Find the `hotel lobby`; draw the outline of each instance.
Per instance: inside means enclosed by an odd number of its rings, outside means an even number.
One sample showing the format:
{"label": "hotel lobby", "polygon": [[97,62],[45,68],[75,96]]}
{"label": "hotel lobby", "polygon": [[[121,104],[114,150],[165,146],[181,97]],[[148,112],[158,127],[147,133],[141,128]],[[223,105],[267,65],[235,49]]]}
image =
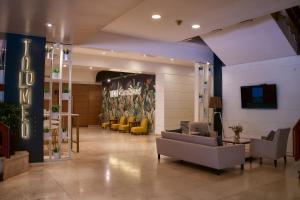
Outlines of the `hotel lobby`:
{"label": "hotel lobby", "polygon": [[300,0],[245,1],[167,0],[73,1],[0,0],[0,181],[0,200],[55,199],[115,199],[170,199],[174,200],[223,199],[300,199],[300,89]]}

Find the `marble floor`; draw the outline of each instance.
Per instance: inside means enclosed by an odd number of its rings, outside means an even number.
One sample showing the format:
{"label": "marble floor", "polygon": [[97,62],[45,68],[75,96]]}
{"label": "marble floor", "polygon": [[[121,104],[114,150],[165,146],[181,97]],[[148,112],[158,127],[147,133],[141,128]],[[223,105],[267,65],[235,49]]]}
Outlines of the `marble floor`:
{"label": "marble floor", "polygon": [[58,200],[62,199],[105,200],[135,200],[146,199],[152,200],[156,199],[167,200],[200,200],[221,199],[225,200],[270,199],[275,200],[294,199],[300,199],[300,183],[297,176],[297,169],[300,169],[300,164],[295,162],[290,158],[285,168],[282,160],[278,162],[278,168],[274,168],[271,161],[265,161],[261,167],[256,161],[251,165],[246,163],[245,170],[242,174],[238,166],[227,170],[219,176],[209,169],[162,156],[161,161],[157,160],[155,141],[155,136],[132,136],[128,134],[115,133],[95,128],[83,128],[81,132],[81,150],[79,154],[74,154],[72,160],[40,164],[32,166],[30,171],[0,183],[0,200],[38,200],[47,199]]}

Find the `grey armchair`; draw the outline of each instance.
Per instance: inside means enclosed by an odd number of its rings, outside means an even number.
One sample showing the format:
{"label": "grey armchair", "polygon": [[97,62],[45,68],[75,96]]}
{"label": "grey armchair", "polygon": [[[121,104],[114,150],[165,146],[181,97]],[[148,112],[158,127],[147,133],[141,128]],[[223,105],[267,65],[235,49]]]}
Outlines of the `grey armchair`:
{"label": "grey armchair", "polygon": [[256,157],[260,158],[260,164],[262,164],[262,159],[265,158],[274,160],[274,166],[277,167],[277,159],[284,157],[284,161],[286,165],[286,153],[288,138],[290,130],[290,128],[285,128],[287,129],[278,129],[275,133],[273,140],[271,141],[263,139],[251,139],[250,146],[251,157]]}

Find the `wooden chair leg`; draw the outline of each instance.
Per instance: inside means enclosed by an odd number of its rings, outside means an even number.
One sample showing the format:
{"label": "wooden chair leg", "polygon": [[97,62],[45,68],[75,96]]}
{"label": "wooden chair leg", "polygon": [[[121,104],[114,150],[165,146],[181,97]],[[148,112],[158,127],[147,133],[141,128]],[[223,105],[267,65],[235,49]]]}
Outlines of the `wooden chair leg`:
{"label": "wooden chair leg", "polygon": [[287,158],[288,157],[284,156],[284,162],[285,166],[287,163]]}
{"label": "wooden chair leg", "polygon": [[276,169],[277,166],[277,160],[274,160],[274,165]]}
{"label": "wooden chair leg", "polygon": [[241,167],[241,171],[245,170],[244,169],[244,164],[240,164],[242,165],[239,167]]}
{"label": "wooden chair leg", "polygon": [[158,154],[158,158],[160,161],[160,154]]}
{"label": "wooden chair leg", "polygon": [[260,156],[259,161],[260,165],[264,164],[263,163],[263,160]]}

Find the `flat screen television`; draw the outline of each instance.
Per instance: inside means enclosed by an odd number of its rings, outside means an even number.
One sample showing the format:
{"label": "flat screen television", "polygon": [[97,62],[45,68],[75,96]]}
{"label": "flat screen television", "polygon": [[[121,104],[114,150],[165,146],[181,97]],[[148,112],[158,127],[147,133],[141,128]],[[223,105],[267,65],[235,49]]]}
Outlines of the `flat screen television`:
{"label": "flat screen television", "polygon": [[263,85],[243,86],[241,88],[241,96],[242,108],[251,109],[277,109],[277,96],[276,85],[274,84],[263,84]]}

